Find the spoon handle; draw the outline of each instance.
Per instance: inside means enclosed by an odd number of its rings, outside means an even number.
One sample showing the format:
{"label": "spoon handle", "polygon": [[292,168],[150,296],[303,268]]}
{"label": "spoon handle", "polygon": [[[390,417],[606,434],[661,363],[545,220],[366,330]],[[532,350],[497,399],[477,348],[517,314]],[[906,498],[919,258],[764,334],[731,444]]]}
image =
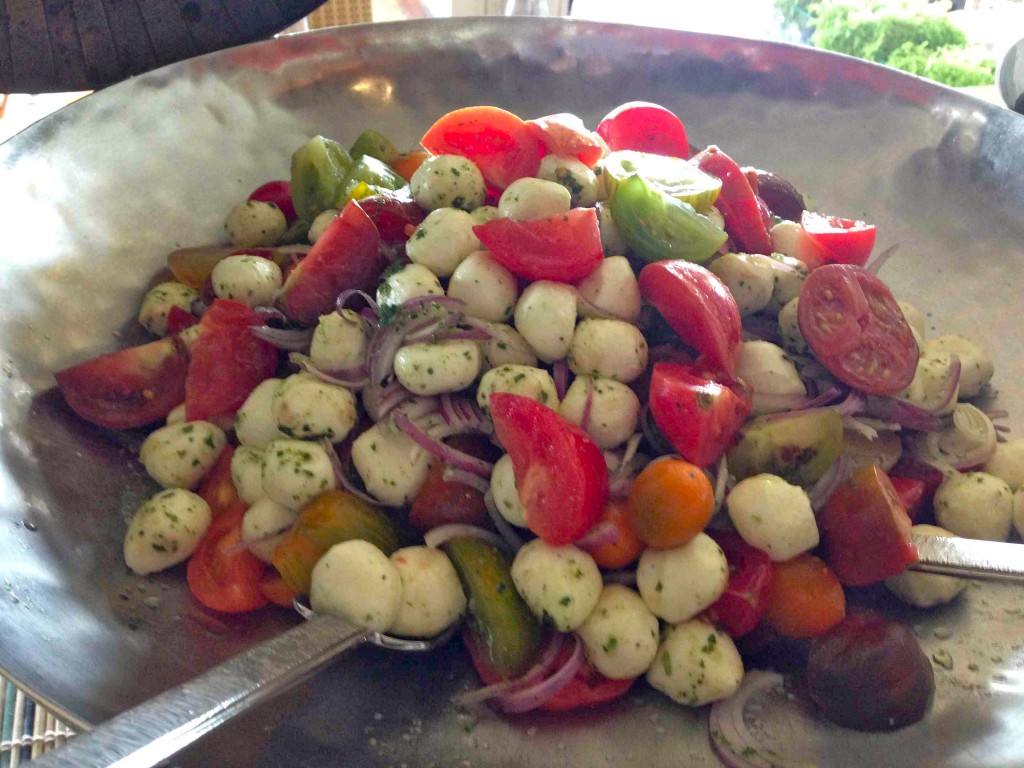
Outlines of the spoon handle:
{"label": "spoon handle", "polygon": [[220,664],[202,675],[167,691],[70,740],[67,745],[33,761],[33,766],[43,768],[152,768],[174,755],[214,728],[300,682],[345,651],[366,641],[371,633],[333,616],[317,616]]}
{"label": "spoon handle", "polygon": [[1010,581],[1024,584],[1024,545],[1019,544],[984,541],[960,538],[912,534],[913,541],[918,551],[919,560],[910,566],[911,570],[968,578]]}

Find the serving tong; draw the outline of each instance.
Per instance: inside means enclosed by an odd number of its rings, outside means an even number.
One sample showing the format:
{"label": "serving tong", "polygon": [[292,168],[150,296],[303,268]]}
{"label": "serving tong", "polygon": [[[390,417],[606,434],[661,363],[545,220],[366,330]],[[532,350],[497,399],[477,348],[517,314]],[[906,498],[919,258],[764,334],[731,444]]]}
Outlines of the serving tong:
{"label": "serving tong", "polygon": [[[356,627],[341,618],[317,614],[296,599],[294,607],[307,621],[276,637],[259,644],[191,680],[169,690],[117,716],[33,762],[36,768],[153,768],[178,753],[205,734],[246,711],[296,685],[349,650],[368,642],[386,649],[407,652],[428,652],[446,643],[456,631],[456,625],[435,638],[411,641]],[[1024,583],[1024,545],[911,534],[920,558],[909,570],[959,577]]]}

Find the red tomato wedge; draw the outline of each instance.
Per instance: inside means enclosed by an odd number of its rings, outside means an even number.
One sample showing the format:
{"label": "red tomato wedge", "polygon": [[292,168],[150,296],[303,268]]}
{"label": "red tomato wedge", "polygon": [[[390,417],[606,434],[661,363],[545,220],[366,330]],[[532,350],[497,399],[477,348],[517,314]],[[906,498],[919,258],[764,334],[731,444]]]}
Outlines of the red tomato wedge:
{"label": "red tomato wedge", "polygon": [[265,183],[252,192],[248,199],[252,201],[259,201],[271,203],[280,209],[285,216],[286,221],[289,225],[298,219],[294,206],[291,194],[290,181],[278,180]]}
{"label": "red tomato wedge", "polygon": [[251,328],[263,324],[254,311],[245,305],[231,300],[216,299],[200,320],[198,337],[192,347],[185,389],[186,417],[188,421],[207,420],[232,414],[237,410],[256,386],[275,372],[279,354],[277,349],[252,334]]}
{"label": "red tomato wedge", "polygon": [[826,264],[850,264],[863,267],[868,260],[875,243],[876,235],[876,227],[862,221],[830,216],[805,210],[801,216],[801,225],[806,234],[824,251]]}
{"label": "red tomato wedge", "polygon": [[649,389],[649,405],[651,414],[658,427],[683,458],[700,467],[708,467],[714,464],[731,444],[750,412],[752,400],[747,393],[694,374],[693,368],[676,363],[659,363],[654,366]]}
{"label": "red tomato wedge", "polygon": [[523,120],[511,112],[492,106],[478,106],[459,109],[445,115],[433,124],[421,140],[422,146],[434,155],[447,154],[464,156],[478,166],[487,185],[498,190],[504,190],[516,179],[536,176],[542,151],[540,143]]}
{"label": "red tomato wedge", "polygon": [[533,134],[549,153],[558,156],[575,157],[588,167],[592,169],[604,154],[605,146],[603,139],[597,134],[588,130],[583,122],[578,116],[567,113],[560,113],[527,121],[527,125]]}
{"label": "red tomato wedge", "polygon": [[241,522],[245,511],[244,507],[237,507],[215,519],[188,562],[187,569],[187,580],[191,591],[198,601],[211,610],[229,613],[249,611],[265,605],[268,601],[259,587],[267,566],[242,546]]}
{"label": "red tomato wedge", "polygon": [[241,499],[238,494],[231,475],[231,461],[235,449],[231,444],[224,448],[213,467],[203,480],[197,494],[207,503],[211,510],[212,517],[216,518],[239,507],[244,510],[248,507]]}
{"label": "red tomato wedge", "polygon": [[[432,528],[448,524],[466,524],[487,527],[489,519],[483,493],[478,489],[461,482],[444,479],[445,465],[441,462],[435,462],[429,470],[426,478],[413,498],[409,512],[409,523],[418,530],[424,532]],[[489,440],[481,435],[454,435],[446,440],[447,445],[490,463],[495,461],[502,455]]]}
{"label": "red tomato wedge", "polygon": [[860,586],[872,584],[901,573],[919,557],[911,538],[911,521],[888,477],[880,467],[872,465],[857,473],[835,490],[818,519],[827,562],[843,585]]}
{"label": "red tomato wedge", "polygon": [[546,542],[555,546],[574,543],[597,522],[608,499],[608,474],[603,454],[587,434],[552,410],[528,398],[506,393],[495,393],[490,396],[490,409],[497,437],[511,458],[518,492],[524,507],[527,526]]}
{"label": "red tomato wedge", "polygon": [[732,638],[740,637],[752,632],[766,612],[774,574],[773,566],[768,554],[747,544],[738,534],[728,531],[707,531],[722,549],[729,565],[729,578],[724,593],[706,612],[706,619],[723,628]]}
{"label": "red tomato wedge", "polygon": [[674,113],[662,106],[647,102],[635,101],[621,105],[610,112],[598,125],[597,132],[612,151],[632,150],[687,159],[690,157],[690,146],[683,123]]}
{"label": "red tomato wedge", "polygon": [[187,328],[199,323],[199,318],[177,306],[172,306],[168,312],[167,319],[167,327],[168,335],[172,336],[176,335]]}
{"label": "red tomato wedge", "polygon": [[407,190],[391,192],[382,190],[378,193],[358,200],[357,204],[367,215],[377,228],[382,246],[403,246],[409,237],[407,226],[418,226],[425,217],[426,212],[416,204]]}
{"label": "red tomato wedge", "polygon": [[924,512],[927,487],[924,480],[907,477],[902,477],[890,474],[889,479],[912,523],[919,522]]}
{"label": "red tomato wedge", "polygon": [[889,288],[875,275],[862,268],[850,265],[826,265],[811,272],[800,294],[798,309],[798,324],[807,344],[817,358],[834,376],[855,389],[873,395],[894,395],[909,385],[915,374],[919,353],[913,334]]}
{"label": "red tomato wedge", "polygon": [[277,302],[281,310],[292,320],[310,325],[316,323],[320,315],[334,311],[337,296],[344,290],[353,288],[371,292],[384,265],[381,259],[381,239],[376,226],[369,216],[356,202],[348,202],[341,215],[331,222],[306,256],[291,270],[279,294]]}
{"label": "red tomato wedge", "polygon": [[177,337],[168,338],[104,355],[58,372],[54,376],[69,407],[85,420],[102,427],[113,429],[126,429],[144,426],[163,418],[185,399],[185,385],[190,355]]}
{"label": "red tomato wedge", "polygon": [[772,246],[767,224],[770,220],[767,208],[757,197],[747,177],[735,161],[715,146],[710,146],[693,159],[701,170],[722,180],[722,189],[715,205],[722,213],[727,233],[748,253],[771,254]]}
{"label": "red tomato wedge", "polygon": [[518,221],[507,217],[496,218],[484,224],[473,227],[473,231],[495,259],[514,274],[528,280],[545,280],[563,282],[573,282],[583,279],[601,264],[603,257],[596,208],[577,208],[565,214],[542,219]]}
{"label": "red tomato wedge", "polygon": [[702,355],[698,363],[716,373],[723,373],[730,379],[734,379],[741,346],[741,321],[736,301],[723,282],[706,268],[681,260],[654,262],[642,268],[639,278],[639,286],[643,298],[655,307],[669,325],[685,343],[696,349]]}

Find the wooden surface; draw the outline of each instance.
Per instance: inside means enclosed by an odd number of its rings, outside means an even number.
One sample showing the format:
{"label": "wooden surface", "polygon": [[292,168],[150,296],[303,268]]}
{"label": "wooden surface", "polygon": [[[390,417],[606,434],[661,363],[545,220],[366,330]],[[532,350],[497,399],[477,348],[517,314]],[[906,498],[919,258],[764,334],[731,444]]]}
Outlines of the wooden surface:
{"label": "wooden surface", "polygon": [[318,7],[323,0],[0,0],[0,93],[30,93],[97,89],[125,78],[185,58],[272,36]]}

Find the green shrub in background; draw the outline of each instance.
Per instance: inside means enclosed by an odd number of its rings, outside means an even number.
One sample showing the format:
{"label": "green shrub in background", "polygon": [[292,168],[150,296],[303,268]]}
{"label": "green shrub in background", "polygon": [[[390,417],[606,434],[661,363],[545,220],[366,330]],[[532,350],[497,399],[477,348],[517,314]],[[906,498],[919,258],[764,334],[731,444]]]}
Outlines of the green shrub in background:
{"label": "green shrub in background", "polygon": [[855,4],[850,0],[775,0],[776,8],[785,22],[798,26],[803,37],[818,47],[884,64],[956,87],[994,83],[995,62],[982,51],[968,45],[965,34],[947,18],[948,4],[911,1],[898,2],[881,0]]}

